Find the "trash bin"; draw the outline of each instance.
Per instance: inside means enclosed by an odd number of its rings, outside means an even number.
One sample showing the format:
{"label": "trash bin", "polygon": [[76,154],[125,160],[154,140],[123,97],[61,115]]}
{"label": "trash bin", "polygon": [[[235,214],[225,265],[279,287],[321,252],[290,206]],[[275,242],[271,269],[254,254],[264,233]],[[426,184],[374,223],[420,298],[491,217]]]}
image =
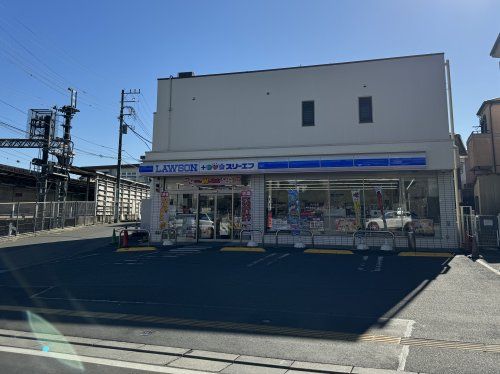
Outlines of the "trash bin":
{"label": "trash bin", "polygon": [[407,235],[408,239],[408,249],[411,250],[416,251],[416,241],[415,232],[413,231],[408,231]]}

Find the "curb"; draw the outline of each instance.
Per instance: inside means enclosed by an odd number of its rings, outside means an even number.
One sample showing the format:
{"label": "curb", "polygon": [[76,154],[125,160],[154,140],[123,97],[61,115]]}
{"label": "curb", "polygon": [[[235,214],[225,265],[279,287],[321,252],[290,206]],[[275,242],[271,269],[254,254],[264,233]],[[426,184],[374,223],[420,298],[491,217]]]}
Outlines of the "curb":
{"label": "curb", "polygon": [[[349,365],[342,365],[327,363],[320,363],[252,356],[199,350],[146,344],[87,338],[46,334],[35,334],[23,331],[4,330],[0,329],[0,337],[19,339],[22,341],[31,341],[39,343],[45,343],[69,344],[77,346],[119,350],[124,351],[148,354],[159,354],[176,357],[179,359],[186,358],[200,360],[199,364],[202,366],[204,361],[208,361],[239,365],[250,367],[270,368],[290,370],[292,372],[298,372],[340,374],[351,373],[366,374],[370,373],[389,374],[405,373],[410,374],[410,372],[406,372],[388,369],[380,369],[360,367]],[[175,367],[175,365],[170,366],[170,364],[174,364],[176,360],[167,363],[167,367]],[[39,351],[33,348],[32,351]],[[52,352],[58,352],[54,350]]]}

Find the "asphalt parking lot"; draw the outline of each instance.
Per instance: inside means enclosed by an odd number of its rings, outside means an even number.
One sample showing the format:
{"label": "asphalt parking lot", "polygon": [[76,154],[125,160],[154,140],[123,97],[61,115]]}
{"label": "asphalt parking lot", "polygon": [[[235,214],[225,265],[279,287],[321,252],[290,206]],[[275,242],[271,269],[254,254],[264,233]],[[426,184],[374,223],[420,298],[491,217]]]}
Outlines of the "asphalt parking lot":
{"label": "asphalt parking lot", "polygon": [[65,335],[95,337],[250,355],[390,369],[401,369],[431,373],[497,373],[500,363],[500,321],[499,276],[464,256],[444,257],[404,257],[380,254],[330,254],[308,253],[290,248],[267,249],[263,252],[220,251],[221,245],[201,243],[149,251],[118,253],[110,243],[111,227],[99,226],[45,237],[32,238],[1,245],[0,287],[0,328],[28,330],[25,311],[29,309],[51,323]]}

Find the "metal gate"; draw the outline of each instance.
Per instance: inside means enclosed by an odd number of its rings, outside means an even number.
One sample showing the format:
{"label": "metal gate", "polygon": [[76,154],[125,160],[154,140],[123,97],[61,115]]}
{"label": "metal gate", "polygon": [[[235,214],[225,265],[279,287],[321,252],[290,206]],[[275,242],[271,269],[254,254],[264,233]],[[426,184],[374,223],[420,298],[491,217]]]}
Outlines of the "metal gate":
{"label": "metal gate", "polygon": [[477,242],[479,247],[500,247],[499,239],[499,216],[489,215],[477,215],[476,218]]}
{"label": "metal gate", "polygon": [[464,235],[463,239],[464,247],[467,249],[471,249],[473,244],[481,248],[500,248],[500,215],[497,216],[493,215],[485,215],[463,214],[462,217],[462,231]]}

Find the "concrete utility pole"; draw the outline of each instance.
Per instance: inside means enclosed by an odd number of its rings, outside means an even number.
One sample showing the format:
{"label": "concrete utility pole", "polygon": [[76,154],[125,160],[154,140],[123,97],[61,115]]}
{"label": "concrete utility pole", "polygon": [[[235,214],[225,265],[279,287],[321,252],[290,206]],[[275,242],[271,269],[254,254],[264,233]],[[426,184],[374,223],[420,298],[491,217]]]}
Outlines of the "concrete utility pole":
{"label": "concrete utility pole", "polygon": [[[125,100],[127,95],[135,95],[140,94],[140,90],[130,90],[126,93],[122,88],[121,93],[119,121],[119,134],[118,145],[117,168],[117,176],[115,189],[114,220],[115,223],[119,222],[120,218],[120,191],[121,175],[122,153],[122,135],[127,133],[127,125],[124,121],[124,117],[127,115],[131,115],[134,113],[134,109],[132,107],[123,105],[126,103],[132,103],[137,101],[135,99],[131,100]],[[131,113],[125,113],[123,109],[129,109]]]}

